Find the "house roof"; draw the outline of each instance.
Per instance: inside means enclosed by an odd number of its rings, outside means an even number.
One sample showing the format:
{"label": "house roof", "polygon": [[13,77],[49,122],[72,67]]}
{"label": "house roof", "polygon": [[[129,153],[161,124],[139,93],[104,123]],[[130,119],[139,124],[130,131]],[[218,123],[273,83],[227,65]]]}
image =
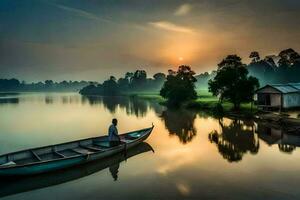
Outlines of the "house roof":
{"label": "house roof", "polygon": [[299,92],[300,94],[300,83],[289,83],[285,84],[270,84],[263,87],[257,90],[258,91],[266,87],[271,87],[282,93],[286,94],[287,93],[295,93]]}

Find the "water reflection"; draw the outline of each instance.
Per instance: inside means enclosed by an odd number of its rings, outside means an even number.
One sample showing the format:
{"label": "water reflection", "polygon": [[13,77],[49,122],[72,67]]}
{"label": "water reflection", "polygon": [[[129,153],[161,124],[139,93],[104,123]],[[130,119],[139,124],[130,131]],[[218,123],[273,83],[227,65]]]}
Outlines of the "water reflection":
{"label": "water reflection", "polygon": [[54,100],[53,96],[51,96],[47,95],[46,97],[45,95],[45,103],[48,104],[53,104]]}
{"label": "water reflection", "polygon": [[230,162],[237,162],[242,160],[244,154],[248,152],[252,154],[257,154],[259,149],[259,141],[254,132],[254,123],[246,123],[240,120],[236,119],[232,120],[229,125],[225,125],[222,119],[219,120],[220,132],[215,130],[209,133],[209,141],[216,144],[220,154],[224,157],[223,158]]}
{"label": "water reflection", "polygon": [[19,102],[19,98],[9,98],[11,97],[7,98],[6,97],[4,98],[0,98],[0,104],[18,104]]}
{"label": "water reflection", "polygon": [[125,97],[121,96],[117,97],[111,97],[91,96],[86,96],[82,97],[82,103],[88,102],[91,106],[96,105],[103,104],[103,105],[109,112],[114,113],[116,112],[117,108],[120,108],[125,110],[128,115],[133,115],[137,117],[144,117],[150,109],[152,109],[156,112],[160,112],[161,111],[161,107],[157,102],[149,100],[142,99],[134,97],[128,98],[130,97]]}
{"label": "water reflection", "polygon": [[270,124],[262,123],[257,125],[257,132],[260,139],[261,139],[270,146],[274,145],[278,145],[278,147],[280,151],[281,152],[289,154],[293,152],[296,148],[300,146],[300,137],[296,135],[286,134],[284,130],[279,127],[275,127]]}
{"label": "water reflection", "polygon": [[0,92],[0,97],[14,96],[18,95],[21,93],[11,92]]}
{"label": "water reflection", "polygon": [[164,111],[163,111],[161,115],[161,117],[165,124],[166,129],[168,130],[170,135],[176,135],[183,144],[185,144],[191,141],[196,136],[197,132],[196,128],[195,128],[194,124],[196,117],[196,113],[192,111],[184,110],[172,110],[168,109]]}
{"label": "water reflection", "polygon": [[114,181],[117,181],[120,164],[121,163],[126,160],[137,155],[151,151],[154,152],[153,148],[147,143],[144,142],[127,151],[126,154],[122,153],[116,155],[109,158],[85,164],[80,166],[48,173],[44,174],[27,177],[20,178],[16,179],[2,179],[0,182],[0,197],[6,196],[14,194],[33,190],[60,184],[78,179],[98,172],[108,168]]}
{"label": "water reflection", "polygon": [[115,164],[110,166],[109,169],[110,172],[115,182],[116,180],[117,182],[119,169],[120,164],[118,163]]}
{"label": "water reflection", "polygon": [[[300,167],[298,146],[300,145],[300,137],[286,134],[280,127],[272,127],[259,123],[228,118],[220,119],[205,113],[196,113],[186,110],[168,110],[154,100],[123,97],[117,98],[84,98],[77,94],[63,93],[56,94],[48,93],[41,93],[25,94],[10,97],[19,97],[19,104],[15,106],[0,105],[0,124],[1,130],[0,151],[4,153],[28,148],[60,143],[107,133],[107,127],[110,123],[112,114],[120,119],[120,132],[124,130],[133,130],[147,126],[154,122],[155,129],[147,141],[155,146],[157,152],[154,156],[149,153],[138,156],[126,163],[122,162],[126,158],[122,155],[106,162],[98,162],[56,173],[17,180],[0,180],[0,196],[26,191],[58,184],[58,186],[45,188],[8,197],[7,199],[54,199],[58,197],[65,199],[135,199],[139,197],[143,199],[174,199],[178,198],[197,199],[201,197],[209,199],[221,199],[225,197],[229,199],[252,199],[259,198],[263,195],[273,199],[286,199],[287,196],[296,200],[300,195],[297,184],[300,180],[297,171]],[[45,96],[51,96],[47,101],[53,104],[46,104]],[[67,181],[71,181],[66,184],[59,184]]]}

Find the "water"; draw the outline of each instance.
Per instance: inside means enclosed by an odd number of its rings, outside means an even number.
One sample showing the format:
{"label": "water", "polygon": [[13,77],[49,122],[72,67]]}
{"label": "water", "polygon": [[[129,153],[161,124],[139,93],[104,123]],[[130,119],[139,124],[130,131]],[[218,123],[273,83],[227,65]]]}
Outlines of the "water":
{"label": "water", "polygon": [[106,134],[111,119],[115,117],[119,119],[119,132],[125,132],[150,126],[154,122],[155,128],[147,143],[131,151],[126,159],[122,155],[64,171],[15,181],[7,182],[0,180],[0,194],[3,199],[106,199],[264,199],[299,199],[300,193],[298,188],[300,181],[300,152],[297,146],[300,145],[300,137],[286,135],[279,129],[266,124],[258,124],[254,122],[235,119],[216,119],[206,114],[183,110],[178,111],[168,110],[152,100],[132,99],[123,97],[113,98],[85,98],[73,93],[46,94],[42,93],[30,93],[24,94],[0,95],[0,154],[35,147]]}

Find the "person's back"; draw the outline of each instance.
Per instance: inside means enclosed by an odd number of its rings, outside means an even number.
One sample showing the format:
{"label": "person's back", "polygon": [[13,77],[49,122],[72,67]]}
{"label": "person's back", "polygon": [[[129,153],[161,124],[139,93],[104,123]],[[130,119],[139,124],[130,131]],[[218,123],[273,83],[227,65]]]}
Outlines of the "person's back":
{"label": "person's back", "polygon": [[120,144],[120,139],[118,133],[117,126],[116,128],[117,124],[117,119],[113,119],[108,131],[108,138],[110,145],[111,146],[115,146]]}

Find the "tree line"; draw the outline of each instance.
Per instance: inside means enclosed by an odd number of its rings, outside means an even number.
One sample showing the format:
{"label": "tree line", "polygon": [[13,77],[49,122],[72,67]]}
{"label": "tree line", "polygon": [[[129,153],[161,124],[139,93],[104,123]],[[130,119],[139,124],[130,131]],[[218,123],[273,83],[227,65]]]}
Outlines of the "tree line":
{"label": "tree line", "polygon": [[159,91],[166,79],[166,75],[163,73],[158,73],[154,74],[152,78],[148,78],[145,70],[137,70],[134,72],[128,72],[122,77],[118,79],[115,78],[117,77],[111,76],[101,84],[97,83],[95,84],[91,84],[85,87],[80,90],[80,94],[87,95],[116,95],[123,94],[129,92],[153,91]]}
{"label": "tree line", "polygon": [[261,85],[282,83],[299,82],[300,80],[300,54],[291,48],[280,51],[279,55],[269,55],[262,59],[260,56],[259,52],[255,51],[251,52],[250,56],[249,56],[252,60],[248,67],[249,73],[259,79]]}
{"label": "tree line", "polygon": [[239,110],[241,103],[252,102],[255,91],[262,85],[269,83],[277,83],[296,82],[300,81],[300,57],[297,52],[290,48],[282,51],[276,56],[267,56],[261,60],[259,53],[254,50],[249,56],[252,60],[250,64],[243,63],[241,58],[237,55],[228,55],[218,64],[217,69],[210,73],[206,72],[197,76],[190,66],[180,65],[177,71],[169,70],[167,75],[160,73],[155,74],[152,78],[147,78],[147,73],[143,70],[138,70],[133,73],[127,72],[125,76],[117,80],[116,78],[112,76],[101,84],[96,85],[92,84],[82,89],[80,93],[84,95],[117,95],[123,92],[130,91],[140,91],[159,90],[161,96],[167,100],[167,104],[178,106],[184,102],[196,99],[197,97],[196,87],[201,86],[208,89],[213,95],[218,97],[221,103],[225,100],[232,102],[235,110]]}
{"label": "tree line", "polygon": [[89,85],[89,84],[93,84],[96,82],[80,81],[67,81],[55,82],[51,80],[47,80],[43,82],[29,83],[24,82],[26,81],[21,81],[17,79],[13,78],[11,79],[0,79],[0,92],[13,92],[34,91],[78,91],[82,88]]}

